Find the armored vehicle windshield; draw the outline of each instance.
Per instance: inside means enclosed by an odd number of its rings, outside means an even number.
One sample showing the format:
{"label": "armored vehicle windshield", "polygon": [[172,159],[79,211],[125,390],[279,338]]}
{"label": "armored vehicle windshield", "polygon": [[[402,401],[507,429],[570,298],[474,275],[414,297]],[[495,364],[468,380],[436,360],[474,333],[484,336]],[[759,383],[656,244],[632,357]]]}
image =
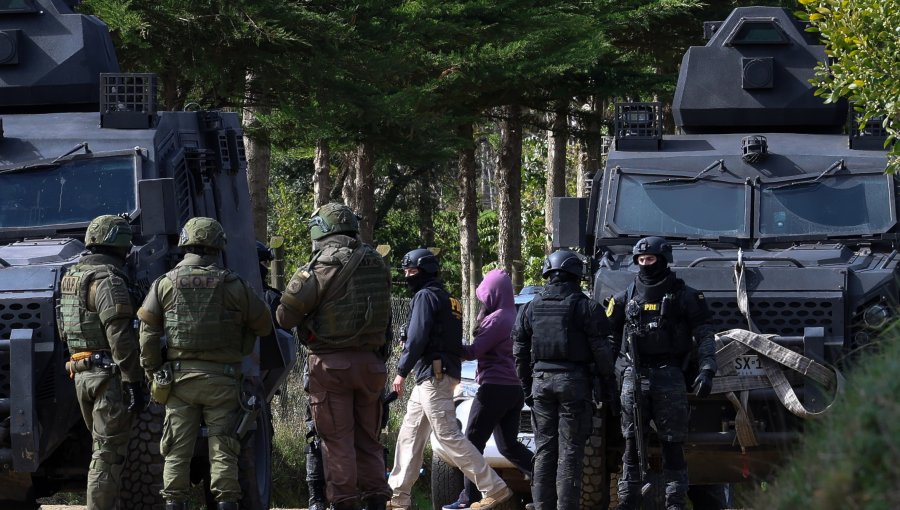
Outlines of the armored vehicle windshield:
{"label": "armored vehicle windshield", "polygon": [[750,193],[748,185],[741,181],[716,180],[679,175],[627,173],[623,171],[613,185],[615,189],[611,201],[612,217],[608,228],[618,235],[639,235],[650,233],[694,239],[716,239],[722,236],[739,237],[749,237],[750,232],[748,208]]}
{"label": "armored vehicle windshield", "polygon": [[896,222],[891,177],[880,172],[866,175],[841,175],[825,176],[819,180],[795,181],[785,184],[764,184],[760,185],[759,236],[804,236],[817,235],[840,236],[845,235],[862,236],[886,233]]}
{"label": "armored vehicle windshield", "polygon": [[62,161],[37,161],[0,170],[0,229],[43,226],[82,225],[103,214],[136,213],[136,184],[137,166],[134,151],[90,155]]}

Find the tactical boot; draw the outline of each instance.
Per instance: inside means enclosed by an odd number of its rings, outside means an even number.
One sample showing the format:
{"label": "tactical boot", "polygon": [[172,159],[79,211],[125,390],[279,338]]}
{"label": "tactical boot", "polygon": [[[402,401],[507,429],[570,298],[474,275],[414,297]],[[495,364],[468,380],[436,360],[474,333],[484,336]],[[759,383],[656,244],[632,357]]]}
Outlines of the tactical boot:
{"label": "tactical boot", "polygon": [[167,501],[165,505],[165,510],[187,510],[188,506],[186,501]]}
{"label": "tactical boot", "polygon": [[226,502],[218,502],[218,510],[238,510],[238,502],[228,501]]}
{"label": "tactical boot", "polygon": [[309,501],[309,505],[308,510],[328,510],[328,503],[323,499],[316,499],[311,497]]}
{"label": "tactical boot", "polygon": [[349,500],[351,501],[346,501],[338,503],[334,503],[332,507],[335,510],[359,510],[362,508],[360,504],[359,500]]}

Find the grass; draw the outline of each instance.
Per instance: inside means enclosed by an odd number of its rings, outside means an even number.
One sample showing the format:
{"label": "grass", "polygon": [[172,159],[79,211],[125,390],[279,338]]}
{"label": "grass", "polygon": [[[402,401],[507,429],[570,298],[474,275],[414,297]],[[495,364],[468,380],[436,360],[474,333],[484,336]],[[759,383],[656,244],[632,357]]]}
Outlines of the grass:
{"label": "grass", "polygon": [[811,424],[797,452],[771,483],[761,487],[750,498],[750,507],[758,509],[780,509],[815,508],[821,510],[884,510],[900,508],[900,401],[900,326],[895,324],[880,337],[878,348],[861,356],[854,369],[848,374],[845,395],[822,420]]}

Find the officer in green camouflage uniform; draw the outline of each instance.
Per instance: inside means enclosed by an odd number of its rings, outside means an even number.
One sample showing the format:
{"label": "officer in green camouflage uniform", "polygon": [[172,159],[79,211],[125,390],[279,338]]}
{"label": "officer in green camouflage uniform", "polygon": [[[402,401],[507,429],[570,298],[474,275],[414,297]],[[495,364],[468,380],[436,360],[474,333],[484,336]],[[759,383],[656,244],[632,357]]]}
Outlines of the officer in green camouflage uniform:
{"label": "officer in green camouflage uniform", "polygon": [[[252,350],[257,336],[264,337],[271,333],[272,323],[270,309],[239,276],[221,266],[220,255],[227,241],[221,225],[214,219],[199,217],[188,221],[182,230],[178,244],[186,251],[184,259],[172,270],[154,282],[138,313],[140,320],[141,365],[151,374],[163,367],[165,361],[171,369],[174,379],[166,404],[166,415],[160,449],[165,458],[162,495],[167,502],[165,510],[185,510],[190,488],[190,465],[202,420],[209,429],[210,490],[218,503],[219,510],[236,510],[241,491],[238,476],[239,441],[235,429],[240,411],[241,366],[242,358]],[[167,337],[167,359],[163,359],[161,338],[164,333]]]}
{"label": "officer in green camouflage uniform", "polygon": [[386,482],[383,448],[380,442],[383,391],[387,375],[385,360],[390,324],[390,271],[381,256],[358,238],[358,219],[349,208],[341,204],[332,203],[323,206],[314,213],[309,223],[311,237],[315,244],[311,261],[296,272],[288,284],[276,313],[279,325],[288,328],[297,327],[297,335],[308,348],[309,390],[313,418],[323,452],[327,498],[336,510],[358,509],[361,504],[368,510],[383,510],[392,492]]}
{"label": "officer in green camouflage uniform", "polygon": [[65,365],[75,382],[76,394],[85,422],[92,435],[92,454],[87,485],[87,509],[103,510],[116,508],[132,421],[132,413],[139,413],[146,403],[143,391],[143,375],[140,368],[137,338],[133,327],[134,309],[129,281],[124,272],[125,258],[131,247],[132,231],[127,221],[122,217],[105,215],[92,220],[86,232],[85,245],[91,253],[83,255],[76,264],[70,267],[61,281],[60,316],[60,332],[73,358]]}

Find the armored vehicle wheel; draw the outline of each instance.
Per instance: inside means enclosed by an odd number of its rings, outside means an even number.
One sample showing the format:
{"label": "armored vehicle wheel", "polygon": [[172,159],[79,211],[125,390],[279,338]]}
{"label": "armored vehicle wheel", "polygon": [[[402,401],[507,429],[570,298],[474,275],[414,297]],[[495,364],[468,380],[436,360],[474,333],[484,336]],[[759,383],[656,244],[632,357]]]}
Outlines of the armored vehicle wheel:
{"label": "armored vehicle wheel", "polygon": [[607,449],[607,425],[609,421],[606,416],[606,410],[601,408],[594,411],[592,433],[586,445],[583,465],[582,488],[581,507],[603,509],[610,508],[612,502],[610,497],[616,494],[608,468]]}
{"label": "armored vehicle wheel", "polygon": [[272,439],[273,431],[269,406],[267,403],[262,407],[257,419],[257,428],[242,446],[241,479],[242,490],[245,494],[240,506],[242,510],[268,510],[270,506],[272,474]]}
{"label": "armored vehicle wheel", "polygon": [[460,470],[448,464],[442,460],[435,454],[432,459],[431,472],[431,495],[433,510],[441,510],[443,505],[456,501],[463,488],[463,476]]}
{"label": "armored vehicle wheel", "polygon": [[163,510],[165,503],[159,493],[162,487],[162,477],[164,461],[159,449],[165,411],[165,407],[152,401],[149,406],[136,418],[134,427],[137,431],[132,437],[129,443],[125,469],[122,478],[121,498],[124,508],[139,510]]}

